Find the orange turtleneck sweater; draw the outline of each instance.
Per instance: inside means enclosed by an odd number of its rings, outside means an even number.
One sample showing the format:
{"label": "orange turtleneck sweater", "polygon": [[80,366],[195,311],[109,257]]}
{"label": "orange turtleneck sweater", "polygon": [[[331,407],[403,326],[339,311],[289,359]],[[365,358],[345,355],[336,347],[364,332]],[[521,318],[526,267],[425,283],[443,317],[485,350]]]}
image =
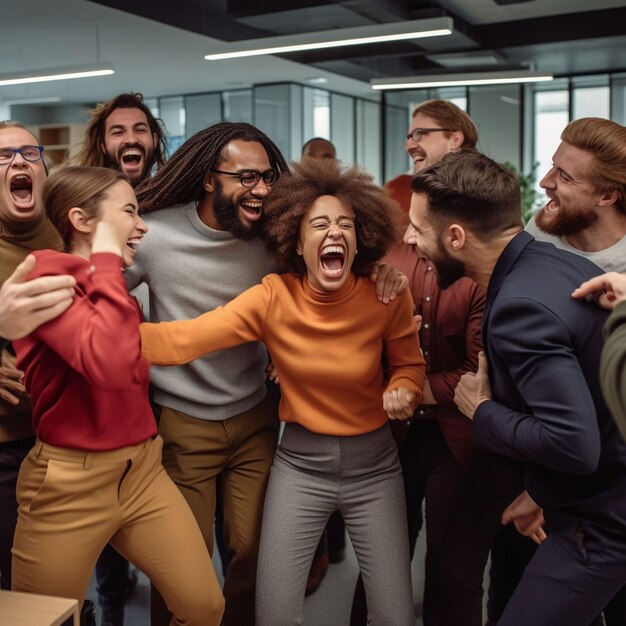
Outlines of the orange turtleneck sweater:
{"label": "orange turtleneck sweater", "polygon": [[[425,368],[412,317],[413,304],[408,291],[386,306],[377,300],[374,286],[368,278],[356,278],[351,274],[345,285],[336,292],[319,292],[312,287],[306,278],[289,274],[269,274],[260,284],[250,288],[229,303],[195,319],[141,325],[142,353],[152,364],[173,365],[186,363],[207,353],[252,341],[263,341],[271,354],[280,379],[281,393],[280,416],[283,421],[296,422],[316,433],[346,436],[371,432],[383,425],[388,418],[383,408],[382,395],[385,390],[404,387],[420,395],[424,384]],[[383,357],[387,368],[388,380],[383,376]]]}

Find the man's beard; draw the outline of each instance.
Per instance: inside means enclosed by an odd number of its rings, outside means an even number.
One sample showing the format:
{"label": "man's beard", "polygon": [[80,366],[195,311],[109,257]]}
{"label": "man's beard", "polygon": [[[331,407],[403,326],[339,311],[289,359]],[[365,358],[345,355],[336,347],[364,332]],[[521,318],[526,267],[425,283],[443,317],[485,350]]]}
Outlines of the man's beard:
{"label": "man's beard", "polygon": [[[147,149],[142,145],[138,143],[127,143],[121,145],[118,149],[116,154],[112,154],[108,152],[104,152],[104,167],[117,170],[124,174],[133,188],[135,188],[149,176],[155,161],[155,152],[154,148]],[[129,176],[122,166],[120,154],[128,148],[135,148],[140,150],[143,154],[144,166],[139,175]]]}
{"label": "man's beard", "polygon": [[597,213],[590,211],[573,213],[560,205],[558,211],[552,215],[544,206],[536,215],[536,225],[543,232],[556,237],[563,237],[575,235],[585,230],[595,223],[598,218]]}
{"label": "man's beard", "polygon": [[250,240],[256,237],[260,231],[260,222],[256,222],[249,225],[242,222],[240,218],[237,205],[229,198],[222,193],[222,187],[220,182],[216,180],[212,201],[212,206],[214,214],[218,222],[223,229],[228,231],[237,238],[243,240]]}
{"label": "man's beard", "polygon": [[435,266],[437,278],[437,284],[440,289],[445,290],[460,279],[466,276],[465,264],[459,260],[455,259],[439,244],[437,256],[430,256],[431,260]]}

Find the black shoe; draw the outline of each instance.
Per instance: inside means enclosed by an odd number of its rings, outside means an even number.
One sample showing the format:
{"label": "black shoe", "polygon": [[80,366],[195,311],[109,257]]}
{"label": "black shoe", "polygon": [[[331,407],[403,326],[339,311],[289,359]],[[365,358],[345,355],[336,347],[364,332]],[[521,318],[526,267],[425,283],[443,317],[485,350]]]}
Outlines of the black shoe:
{"label": "black shoe", "polygon": [[82,605],[80,617],[80,626],[96,626],[95,605],[91,600],[85,600]]}
{"label": "black shoe", "polygon": [[121,609],[105,610],[103,611],[101,621],[101,626],[124,626],[124,610],[122,607]]}

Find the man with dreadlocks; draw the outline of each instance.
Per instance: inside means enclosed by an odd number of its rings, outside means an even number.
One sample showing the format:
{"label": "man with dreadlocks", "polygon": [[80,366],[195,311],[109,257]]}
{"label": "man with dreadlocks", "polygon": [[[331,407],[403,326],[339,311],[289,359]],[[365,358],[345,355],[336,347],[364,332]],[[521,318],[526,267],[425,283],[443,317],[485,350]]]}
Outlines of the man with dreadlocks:
{"label": "man with dreadlocks", "polygon": [[72,161],[77,165],[106,167],[119,170],[125,175],[131,185],[135,187],[149,176],[155,164],[159,168],[163,165],[165,158],[165,137],[163,128],[143,101],[143,94],[130,92],[121,94],[104,103],[98,105],[91,111],[92,115],[85,132],[85,139],[82,149]]}
{"label": "man with dreadlocks", "polygon": [[[224,304],[277,268],[274,260],[257,235],[265,199],[278,175],[289,168],[273,141],[249,124],[219,123],[196,134],[183,144],[155,176],[137,187],[137,195],[151,233],[137,250],[134,266],[125,274],[129,290],[145,281],[149,288],[151,322],[191,317]],[[236,626],[254,625],[254,597],[261,514],[270,466],[277,443],[278,421],[275,405],[266,395],[265,372],[268,357],[262,344],[252,343],[205,357],[181,368],[155,367],[151,372],[154,400],[161,408],[159,429],[164,439],[163,464],[190,504],[208,546],[212,553],[214,512],[217,498],[224,512],[224,540],[232,557],[224,582],[226,610],[222,624]],[[169,624],[169,613],[153,587],[151,616],[152,626]]]}
{"label": "man with dreadlocks", "polygon": [[[155,176],[137,187],[137,197],[150,231],[137,251],[134,264],[125,274],[130,290],[145,281],[149,288],[151,322],[190,318],[225,304],[278,267],[276,262],[259,237],[265,200],[278,176],[289,169],[277,146],[262,132],[247,123],[222,122],[200,131],[184,143]],[[163,464],[188,501],[212,553],[216,500],[220,503],[224,517],[224,540],[231,557],[224,584],[225,605],[224,626],[248,626],[254,624],[256,572],[263,505],[270,468],[278,439],[278,417],[275,403],[266,395],[265,374],[267,354],[261,343],[249,343],[204,357],[182,367],[153,367],[151,374],[155,402],[161,407],[159,431],[164,440]],[[169,614],[153,588],[151,612],[152,626],[169,625]],[[380,271],[376,288],[381,294],[383,277]],[[386,293],[383,302],[394,298]]]}

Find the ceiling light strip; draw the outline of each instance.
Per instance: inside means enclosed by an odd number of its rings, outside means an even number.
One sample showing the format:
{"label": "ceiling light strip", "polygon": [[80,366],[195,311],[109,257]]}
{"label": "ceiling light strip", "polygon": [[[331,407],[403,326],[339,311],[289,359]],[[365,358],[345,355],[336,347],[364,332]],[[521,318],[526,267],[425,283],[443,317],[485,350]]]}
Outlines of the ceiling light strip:
{"label": "ceiling light strip", "polygon": [[400,77],[385,79],[374,79],[370,81],[372,89],[377,90],[409,89],[456,86],[492,85],[501,84],[510,84],[551,81],[554,77],[550,74],[544,74],[519,71],[521,72],[448,75]]}
{"label": "ceiling light strip", "polygon": [[453,30],[453,19],[446,17],[395,23],[390,23],[359,27],[338,29],[333,30],[257,39],[221,45],[220,49],[204,56],[208,60],[218,60],[319,49],[405,40],[450,35]]}
{"label": "ceiling light strip", "polygon": [[15,85],[81,78],[101,76],[114,74],[113,68],[109,66],[105,67],[92,67],[57,68],[35,72],[9,75],[0,75],[0,86]]}

